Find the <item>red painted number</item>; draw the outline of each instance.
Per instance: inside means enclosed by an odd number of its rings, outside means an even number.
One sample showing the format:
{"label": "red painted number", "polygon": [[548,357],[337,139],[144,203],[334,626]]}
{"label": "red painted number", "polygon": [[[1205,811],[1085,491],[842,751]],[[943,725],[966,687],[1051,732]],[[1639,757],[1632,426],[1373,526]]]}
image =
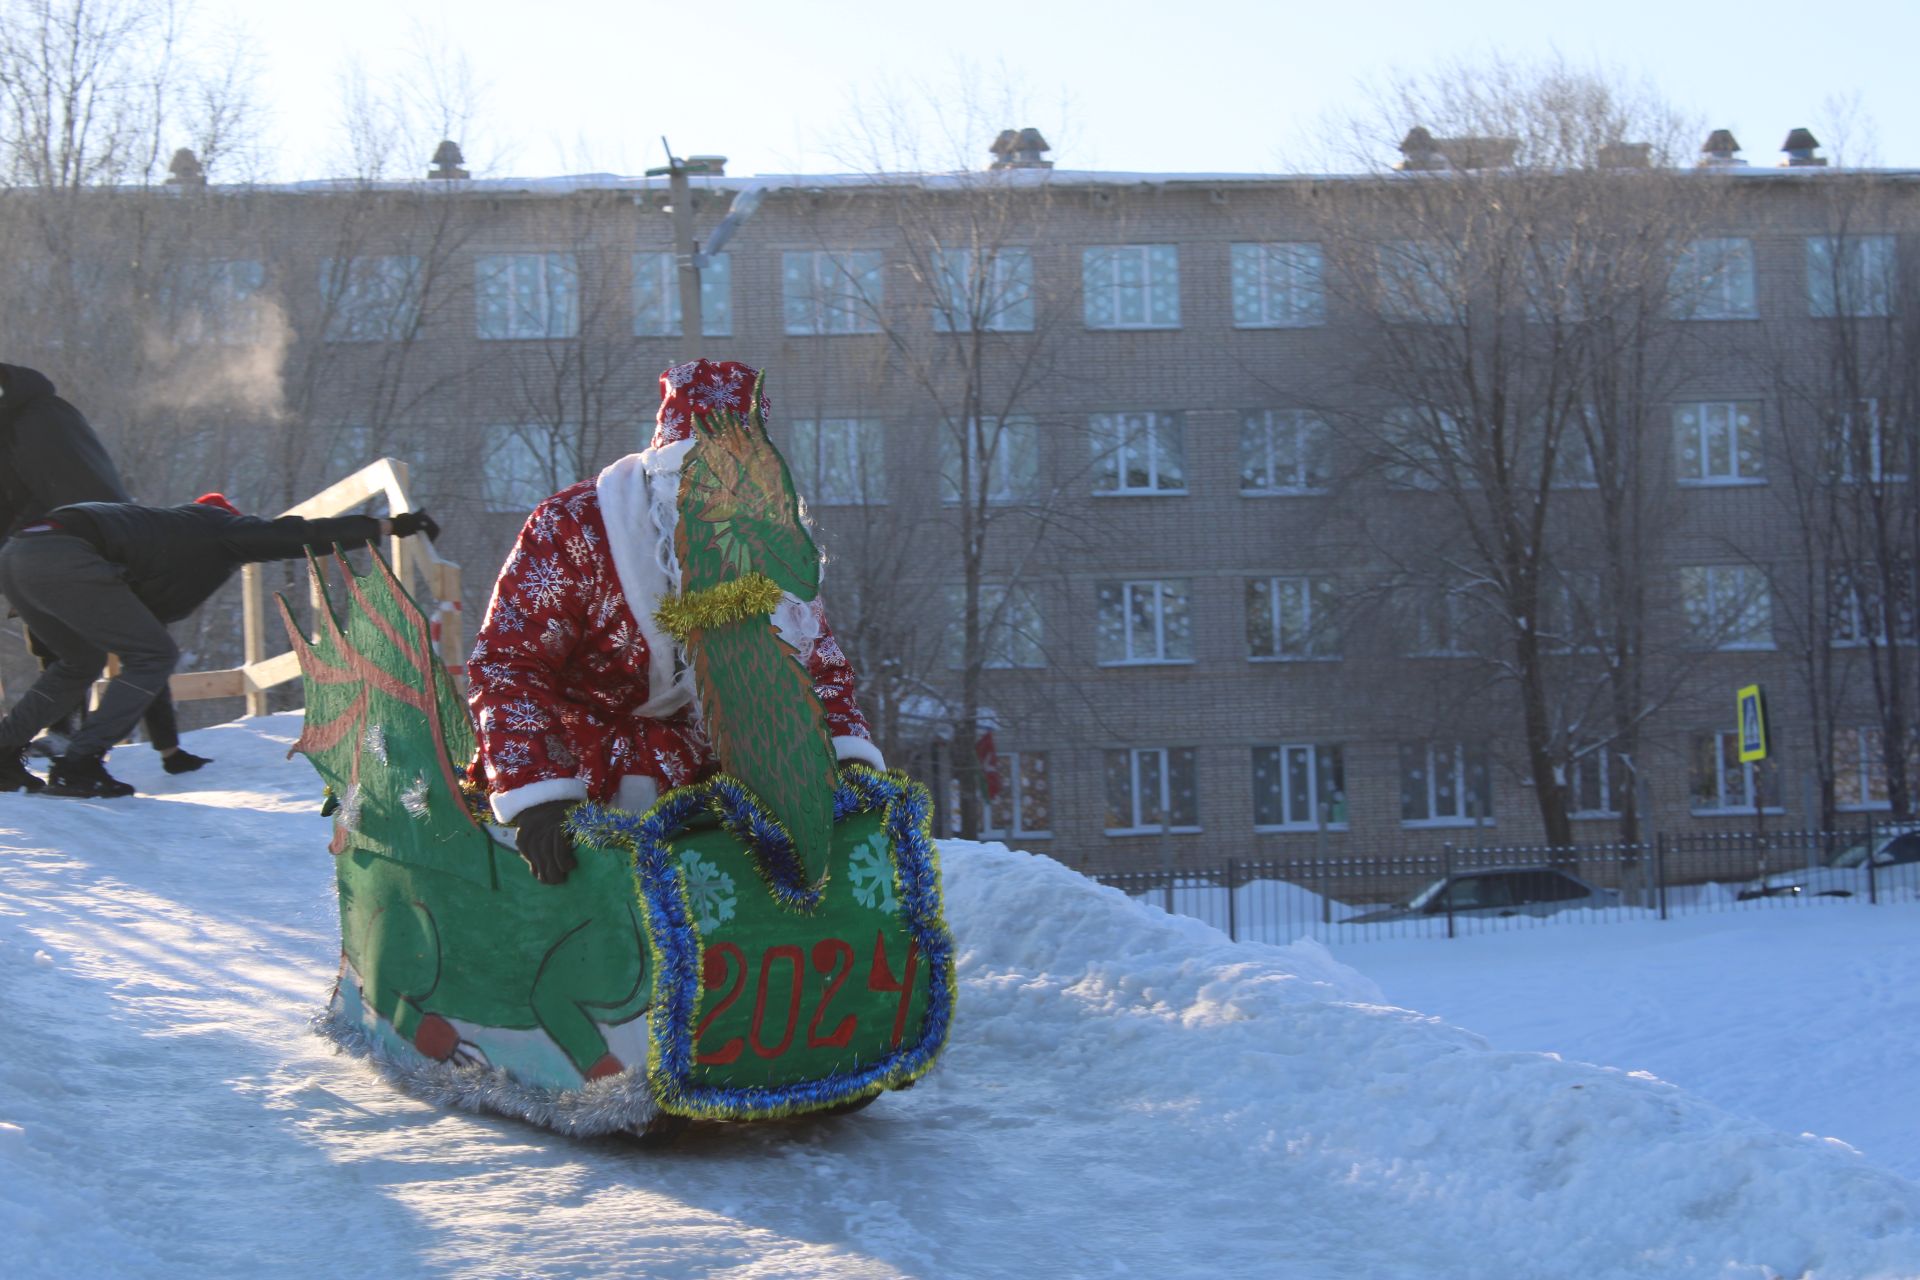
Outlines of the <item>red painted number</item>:
{"label": "red painted number", "polygon": [[[704,987],[710,992],[726,986],[729,968],[734,969],[736,976],[731,987],[720,1001],[712,1007],[698,1025],[695,1036],[696,1047],[714,1020],[734,1003],[744,988],[747,967],[745,958],[739,947],[731,943],[719,943],[707,949],[704,959]],[[705,1053],[697,1053],[696,1062],[703,1065],[723,1065],[735,1061],[741,1054],[745,1042],[736,1037],[725,1042],[719,1049]]]}
{"label": "red painted number", "polygon": [[820,1036],[819,1028],[830,1004],[851,970],[855,954],[852,945],[840,939],[827,939],[816,943],[811,951],[813,964],[818,973],[831,975],[827,987],[809,1024],[807,1042],[807,1048],[844,1047],[849,1044],[856,1027],[856,1017],[850,1015],[841,1020],[829,1035]]}
{"label": "red painted number", "polygon": [[876,931],[874,956],[868,979],[868,990],[878,992],[899,992],[899,997],[892,1029],[892,1045],[897,1047],[901,1042],[913,989],[917,966],[917,945],[910,938],[906,957],[904,977],[897,980],[893,976],[887,952],[884,931]]}
{"label": "red painted number", "polygon": [[[789,945],[778,945],[769,948],[762,956],[753,1015],[750,1030],[750,1042],[755,1053],[763,1058],[771,1059],[784,1055],[791,1043],[799,1020],[804,972],[804,960],[799,947]],[[768,994],[769,980],[775,961],[784,960],[789,964],[791,978],[782,1035],[777,1044],[769,1047],[763,1043],[762,1034]]]}

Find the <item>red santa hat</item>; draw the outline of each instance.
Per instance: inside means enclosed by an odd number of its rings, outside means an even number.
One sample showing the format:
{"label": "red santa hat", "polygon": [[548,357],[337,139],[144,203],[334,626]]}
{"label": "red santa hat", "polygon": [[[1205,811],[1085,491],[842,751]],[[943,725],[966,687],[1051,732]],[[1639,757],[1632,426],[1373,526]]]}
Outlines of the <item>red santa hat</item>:
{"label": "red santa hat", "polygon": [[750,409],[758,372],[743,363],[732,361],[711,361],[701,358],[671,367],[660,376],[661,402],[651,443],[655,449],[689,438],[693,433],[695,416],[704,416],[721,410],[746,415]]}
{"label": "red santa hat", "polygon": [[223,510],[238,517],[243,514],[225,495],[216,491],[206,493],[195,499],[195,505],[206,505]]}

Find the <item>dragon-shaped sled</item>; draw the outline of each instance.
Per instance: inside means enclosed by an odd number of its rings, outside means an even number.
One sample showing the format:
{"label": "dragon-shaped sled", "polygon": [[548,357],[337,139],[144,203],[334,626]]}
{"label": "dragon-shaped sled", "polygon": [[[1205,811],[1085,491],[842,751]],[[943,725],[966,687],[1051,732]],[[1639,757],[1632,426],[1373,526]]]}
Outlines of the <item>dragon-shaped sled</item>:
{"label": "dragon-shaped sled", "polygon": [[[434,656],[427,620],[378,555],[364,575],[339,558],[345,610],[324,591],[316,636],[303,635],[284,599],[280,607],[304,674],[307,718],[294,750],[307,755],[330,791],[342,937],[341,973],[321,1028],[338,1042],[370,1057],[407,1091],[446,1105],[513,1115],[571,1134],[670,1132],[688,1119],[747,1120],[853,1109],[888,1089],[905,1088],[931,1067],[950,1026],[954,993],[952,942],[944,924],[926,788],[900,775],[846,764],[809,807],[827,817],[812,838],[790,836],[776,809],[727,773],[668,793],[643,815],[583,804],[570,817],[579,864],[562,885],[538,884],[512,846],[513,834],[475,815],[456,763],[472,757],[474,733],[456,688]],[[679,532],[688,596],[755,571],[738,553],[740,520],[701,557],[710,525],[688,517]],[[688,648],[740,646],[762,617],[693,629]],[[751,732],[741,691],[703,685],[703,694],[731,705],[734,733]],[[689,475],[685,497],[732,463],[736,456],[714,448],[712,464]],[[757,416],[731,425],[755,433],[754,452],[772,447]]]}

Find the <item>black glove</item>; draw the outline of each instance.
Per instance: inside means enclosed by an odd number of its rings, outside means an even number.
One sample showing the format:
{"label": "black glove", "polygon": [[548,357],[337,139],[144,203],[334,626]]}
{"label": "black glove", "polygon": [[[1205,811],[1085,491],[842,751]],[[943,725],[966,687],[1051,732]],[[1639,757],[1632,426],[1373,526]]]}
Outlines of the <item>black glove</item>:
{"label": "black glove", "polygon": [[404,537],[423,532],[432,540],[437,540],[440,529],[436,522],[424,511],[408,511],[390,517],[390,525],[393,536]]}
{"label": "black glove", "polygon": [[563,826],[567,812],[577,804],[577,800],[557,800],[531,806],[520,813],[517,820],[517,851],[529,867],[536,880],[543,884],[556,885],[564,882],[576,864],[573,841]]}

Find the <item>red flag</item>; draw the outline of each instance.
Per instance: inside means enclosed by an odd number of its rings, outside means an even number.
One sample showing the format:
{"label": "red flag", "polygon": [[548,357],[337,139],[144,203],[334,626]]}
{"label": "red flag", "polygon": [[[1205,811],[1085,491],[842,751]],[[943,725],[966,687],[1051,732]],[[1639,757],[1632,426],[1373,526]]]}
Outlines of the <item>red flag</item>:
{"label": "red flag", "polygon": [[1002,786],[992,731],[988,728],[977,739],[973,749],[980,764],[982,789],[989,800],[998,799]]}

